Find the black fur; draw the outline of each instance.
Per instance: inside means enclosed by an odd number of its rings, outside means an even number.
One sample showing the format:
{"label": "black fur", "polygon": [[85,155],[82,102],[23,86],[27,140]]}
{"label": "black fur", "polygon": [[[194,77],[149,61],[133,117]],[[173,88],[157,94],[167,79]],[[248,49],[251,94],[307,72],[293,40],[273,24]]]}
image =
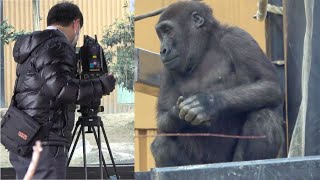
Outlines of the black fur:
{"label": "black fur", "polygon": [[165,67],[161,77],[161,84],[157,110],[158,108],[157,123],[159,133],[215,133],[233,135],[266,135],[265,139],[246,140],[231,139],[216,137],[157,137],[152,144],[152,151],[157,167],[236,161],[275,158],[283,155],[284,137],[282,110],[282,93],[274,68],[254,39],[246,32],[236,27],[228,27],[220,24],[212,15],[212,10],[204,3],[190,2],[179,2],[171,5],[163,12],[156,27],[161,44],[160,54]]}

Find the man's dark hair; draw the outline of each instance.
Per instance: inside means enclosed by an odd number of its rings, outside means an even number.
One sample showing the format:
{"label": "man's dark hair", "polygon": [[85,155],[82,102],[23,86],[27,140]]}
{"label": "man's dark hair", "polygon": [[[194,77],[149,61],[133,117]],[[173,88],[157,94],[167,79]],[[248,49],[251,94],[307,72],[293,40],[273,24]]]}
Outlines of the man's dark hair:
{"label": "man's dark hair", "polygon": [[57,24],[63,26],[67,26],[71,24],[74,20],[79,19],[80,19],[80,27],[84,26],[83,25],[83,16],[78,6],[72,3],[68,2],[63,2],[55,5],[49,10],[47,20],[47,26],[49,26],[53,24]]}

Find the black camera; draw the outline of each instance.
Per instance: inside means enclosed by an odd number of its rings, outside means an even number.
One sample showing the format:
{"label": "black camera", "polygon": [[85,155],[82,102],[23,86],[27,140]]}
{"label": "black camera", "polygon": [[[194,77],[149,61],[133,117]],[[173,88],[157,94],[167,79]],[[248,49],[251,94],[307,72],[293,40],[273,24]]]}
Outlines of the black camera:
{"label": "black camera", "polygon": [[[82,47],[80,47],[78,54],[78,60],[79,58],[78,67],[78,78],[81,79],[86,80],[93,79],[97,78],[106,73],[108,73],[108,69],[106,61],[104,54],[103,49],[100,45],[97,40],[97,36],[95,34],[95,39],[87,35],[84,35],[84,42]],[[99,112],[103,112],[104,110],[103,106],[100,106],[101,99],[97,101],[90,104],[80,106],[80,110],[77,112],[81,112],[83,116],[94,115],[94,116]]]}
{"label": "black camera", "polygon": [[95,34],[95,39],[87,35],[84,35],[84,43],[82,47],[80,49],[78,54],[79,60],[79,66],[80,64],[79,73],[80,79],[92,79],[97,78],[102,75],[108,72],[106,61],[102,47],[99,44],[97,40],[97,36]]}

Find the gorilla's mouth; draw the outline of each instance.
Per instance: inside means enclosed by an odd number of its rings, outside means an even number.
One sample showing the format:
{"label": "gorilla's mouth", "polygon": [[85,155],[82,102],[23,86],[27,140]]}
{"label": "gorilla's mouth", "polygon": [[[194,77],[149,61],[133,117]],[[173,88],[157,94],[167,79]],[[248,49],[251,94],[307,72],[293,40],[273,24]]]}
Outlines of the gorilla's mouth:
{"label": "gorilla's mouth", "polygon": [[176,56],[170,59],[164,59],[163,62],[164,64],[168,64],[168,63],[172,62],[178,58],[178,56]]}

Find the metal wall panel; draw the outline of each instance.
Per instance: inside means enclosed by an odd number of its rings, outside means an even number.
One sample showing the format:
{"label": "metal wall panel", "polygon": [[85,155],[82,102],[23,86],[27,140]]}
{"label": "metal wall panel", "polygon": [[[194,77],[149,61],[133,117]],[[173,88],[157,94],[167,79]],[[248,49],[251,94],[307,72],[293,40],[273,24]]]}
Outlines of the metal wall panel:
{"label": "metal wall panel", "polygon": [[[102,38],[104,29],[113,23],[117,19],[124,18],[127,10],[123,7],[126,0],[72,0],[74,4],[78,5],[84,16],[84,25],[81,31],[80,37],[78,45],[80,47],[83,43],[83,34],[93,36],[96,34],[100,41]],[[4,12],[3,17],[8,20],[8,23],[14,26],[18,31],[23,30],[29,32],[33,32],[32,9],[32,0],[3,0],[3,4]],[[4,55],[5,59],[4,63],[5,69],[5,100],[7,107],[10,102],[12,94],[15,79],[16,65],[12,56],[12,51],[14,43],[4,46]],[[134,105],[130,104],[117,104],[117,89],[109,96],[103,98],[102,103],[105,107],[105,111],[109,113],[116,113],[132,111]],[[49,10],[52,6],[62,0],[40,0],[40,15],[41,19],[40,24],[40,30],[46,28],[46,17]]]}
{"label": "metal wall panel", "polygon": [[319,49],[320,43],[320,38],[319,34],[320,30],[320,25],[318,17],[320,16],[320,1],[314,0],[315,1],[286,0],[284,6],[286,8],[285,19],[285,29],[287,38],[285,42],[286,47],[287,75],[288,117],[289,136],[291,139],[288,157],[319,155],[320,153],[320,115],[319,111],[320,101],[319,91],[320,87],[320,75],[319,71],[320,67],[320,53]]}

